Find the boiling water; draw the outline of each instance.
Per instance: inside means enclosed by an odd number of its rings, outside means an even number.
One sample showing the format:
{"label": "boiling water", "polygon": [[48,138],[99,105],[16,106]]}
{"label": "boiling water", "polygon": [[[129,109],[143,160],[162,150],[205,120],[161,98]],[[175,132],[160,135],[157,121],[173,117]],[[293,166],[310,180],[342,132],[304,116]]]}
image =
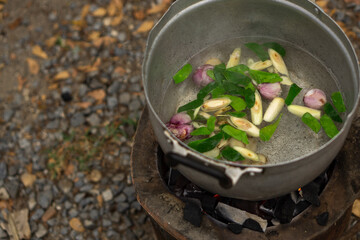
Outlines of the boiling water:
{"label": "boiling water", "polygon": [[[195,55],[188,61],[192,66],[197,67],[204,64],[210,58],[218,58],[225,63],[228,61],[229,56],[235,48],[240,47],[242,51],[240,63],[247,64],[247,60],[251,57],[255,61],[260,61],[255,54],[244,46],[245,43],[250,42],[262,43],[272,41],[280,43],[286,50],[286,54],[284,60],[289,72],[291,80],[303,89],[292,104],[303,105],[302,98],[307,91],[313,88],[318,88],[323,90],[327,95],[327,100],[330,101],[331,92],[339,91],[339,85],[329,69],[309,53],[289,43],[278,40],[263,38],[235,38],[212,46],[207,48]],[[289,161],[293,159],[315,151],[329,140],[323,130],[316,134],[302,122],[301,118],[294,115],[288,112],[286,106],[282,110],[283,116],[277,129],[269,142],[262,142],[259,138],[256,152],[264,154],[268,159],[268,163],[272,164],[275,163]],[[182,96],[179,100],[177,107],[181,106],[195,99],[196,95],[199,90],[189,78],[181,84],[169,86],[165,99],[176,96]],[[281,85],[283,90],[280,97],[286,99],[290,86]],[[270,101],[263,99],[263,112],[265,112]],[[258,128],[264,127],[270,123],[263,122]],[[250,118],[250,112],[246,115]]]}

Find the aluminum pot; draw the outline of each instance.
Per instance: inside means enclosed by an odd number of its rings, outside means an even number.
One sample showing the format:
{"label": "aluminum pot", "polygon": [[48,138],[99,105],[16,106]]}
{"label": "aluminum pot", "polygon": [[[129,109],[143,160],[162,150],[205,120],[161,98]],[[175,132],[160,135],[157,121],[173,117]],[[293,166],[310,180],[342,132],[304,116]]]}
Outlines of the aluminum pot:
{"label": "aluminum pot", "polygon": [[[169,164],[175,167],[187,178],[199,186],[209,191],[223,196],[249,200],[261,200],[276,197],[292,191],[310,182],[329,166],[341,148],[347,135],[357,107],[359,98],[359,71],[358,60],[350,42],[341,29],[318,7],[310,1],[302,0],[195,0],[177,0],[152,30],[149,36],[143,66],[143,83],[151,121],[155,134],[160,145],[170,160]],[[290,160],[285,162],[256,166],[237,164],[211,159],[189,148],[168,131],[164,123],[168,121],[175,111],[180,99],[184,98],[184,90],[180,87],[176,90],[171,91],[171,97],[166,97],[169,90],[175,88],[172,77],[193,55],[214,44],[242,36],[248,36],[253,37],[264,36],[289,42],[309,52],[329,69],[338,80],[338,84],[344,96],[347,109],[346,120],[337,136],[311,153]]]}

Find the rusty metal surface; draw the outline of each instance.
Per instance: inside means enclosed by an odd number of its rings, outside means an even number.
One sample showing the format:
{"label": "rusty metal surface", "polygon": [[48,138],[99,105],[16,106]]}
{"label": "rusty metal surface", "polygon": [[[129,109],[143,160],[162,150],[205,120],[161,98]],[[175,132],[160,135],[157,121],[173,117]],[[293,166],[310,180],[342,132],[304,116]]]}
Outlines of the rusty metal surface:
{"label": "rusty metal surface", "polygon": [[[204,216],[202,224],[200,228],[196,228],[182,218],[184,203],[168,191],[160,177],[157,166],[157,143],[150,123],[147,109],[145,109],[139,122],[138,128],[133,148],[131,161],[132,175],[133,182],[136,190],[138,201],[154,220],[158,224],[172,236],[178,239],[242,239],[263,240],[267,239],[274,240],[303,239],[337,239],[346,230],[351,212],[349,209],[356,198],[359,197],[360,185],[360,162],[357,157],[360,156],[360,118],[354,123],[344,146],[335,160],[337,161],[332,177],[320,197],[321,204],[320,207],[311,207],[298,216],[289,224],[268,228],[265,234],[258,233],[250,230],[244,229],[240,235],[235,235],[226,229],[221,228]],[[325,211],[329,212],[329,220],[327,226],[323,227],[317,224],[315,218]]]}

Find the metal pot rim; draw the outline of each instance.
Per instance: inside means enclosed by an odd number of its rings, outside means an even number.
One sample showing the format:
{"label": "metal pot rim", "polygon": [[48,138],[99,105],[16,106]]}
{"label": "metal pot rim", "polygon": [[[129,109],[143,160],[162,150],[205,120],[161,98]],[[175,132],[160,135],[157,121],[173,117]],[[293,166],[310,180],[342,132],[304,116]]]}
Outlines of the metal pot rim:
{"label": "metal pot rim", "polygon": [[[190,154],[206,162],[218,164],[225,166],[243,167],[241,168],[254,167],[264,169],[282,166],[294,163],[300,161],[313,155],[318,152],[330,147],[345,132],[348,125],[352,123],[351,119],[352,119],[359,105],[360,95],[360,87],[359,85],[358,94],[353,109],[347,116],[342,127],[336,137],[332,138],[318,149],[302,156],[290,160],[285,162],[261,165],[251,165],[235,163],[227,161],[214,159],[205,156],[192,149],[178,139],[169,131],[156,112],[150,102],[146,86],[146,72],[145,72],[147,60],[151,52],[150,46],[155,37],[168,22],[172,20],[173,16],[178,14],[185,9],[195,7],[199,4],[206,4],[210,2],[223,1],[225,0],[209,0],[205,1],[199,0],[178,0],[172,4],[166,12],[155,25],[153,29],[150,31],[146,46],[146,50],[142,67],[142,78],[147,105],[154,115],[156,119],[161,125],[164,130],[168,133],[167,136],[170,136],[183,147],[184,154]],[[350,41],[342,29],[338,26],[334,20],[330,17],[319,7],[314,3],[309,0],[305,1],[287,0],[273,0],[281,4],[286,4],[291,5],[294,7],[301,8],[302,11],[306,11],[312,14],[309,9],[322,13],[326,20],[330,20],[328,23],[324,22],[324,18],[321,22],[330,28],[335,32],[345,38],[345,42],[351,50],[351,52],[357,63],[359,62],[354,49]],[[358,66],[357,72],[358,82],[360,79],[360,71]]]}

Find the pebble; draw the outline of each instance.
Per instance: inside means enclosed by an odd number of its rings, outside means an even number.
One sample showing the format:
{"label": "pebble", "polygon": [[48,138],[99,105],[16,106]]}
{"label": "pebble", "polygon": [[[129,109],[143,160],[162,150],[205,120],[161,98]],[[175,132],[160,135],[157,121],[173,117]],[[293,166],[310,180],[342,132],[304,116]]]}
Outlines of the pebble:
{"label": "pebble", "polygon": [[65,227],[61,227],[60,232],[61,235],[66,236],[68,234],[69,230],[69,229]]}
{"label": "pebble", "polygon": [[130,111],[134,111],[140,109],[141,105],[141,102],[137,99],[132,100],[129,104],[129,106],[128,106]]}
{"label": "pebble", "polygon": [[60,123],[59,119],[56,119],[52,121],[48,123],[47,122],[46,128],[49,129],[58,129],[60,125]]}
{"label": "pebble", "polygon": [[3,114],[3,120],[6,122],[10,121],[13,116],[15,112],[13,109],[5,109],[4,113]]}
{"label": "pebble", "polygon": [[107,90],[108,94],[113,95],[117,93],[120,88],[121,84],[119,81],[114,81],[108,88]]}
{"label": "pebble", "polygon": [[83,114],[78,112],[79,113],[75,113],[72,117],[70,121],[72,127],[77,127],[85,123],[85,118]]}
{"label": "pebble", "polygon": [[0,187],[0,200],[8,200],[9,199],[9,195],[7,191],[3,186],[1,189]]}
{"label": "pebble", "polygon": [[123,193],[122,193],[114,199],[116,201],[114,202],[120,203],[121,202],[125,202],[127,199],[126,195]]}
{"label": "pebble", "polygon": [[18,181],[15,178],[10,180],[5,183],[5,187],[11,198],[15,199],[17,196],[19,188],[19,184],[20,185]]}
{"label": "pebble", "polygon": [[90,174],[90,180],[93,182],[99,182],[101,180],[102,176],[101,172],[99,170],[95,169],[93,169]]}
{"label": "pebble", "polygon": [[107,202],[113,199],[113,194],[111,190],[112,189],[109,189],[105,190],[102,194],[103,199],[106,203]]}
{"label": "pebble", "polygon": [[90,220],[85,220],[84,222],[84,226],[87,230],[88,229],[92,230],[96,228],[96,226],[94,222]]}
{"label": "pebble", "polygon": [[90,218],[94,220],[98,220],[99,216],[98,210],[94,209],[93,208],[90,212]]}
{"label": "pebble", "polygon": [[53,195],[51,190],[45,190],[47,191],[39,192],[37,196],[37,201],[40,206],[45,209],[47,209],[50,205],[53,199]]}
{"label": "pebble", "polygon": [[75,195],[74,201],[77,203],[78,203],[85,197],[85,193],[79,193]]}
{"label": "pebble", "polygon": [[111,97],[107,97],[107,105],[110,110],[112,110],[118,105],[118,101],[116,97],[112,96]]}
{"label": "pebble", "polygon": [[131,96],[130,93],[126,92],[122,93],[121,93],[119,97],[119,103],[125,105],[129,104],[130,100],[131,100]]}
{"label": "pebble", "polygon": [[125,178],[125,174],[123,173],[120,173],[116,174],[113,178],[112,176],[112,181],[115,182],[122,182]]}
{"label": "pebble", "polygon": [[86,121],[92,126],[97,126],[101,123],[101,119],[100,118],[96,113],[92,113],[89,117],[86,118]]}
{"label": "pebble", "polygon": [[78,216],[79,212],[77,209],[73,208],[71,210],[70,208],[69,215],[72,219],[73,218],[77,216]]}
{"label": "pebble", "polygon": [[43,215],[45,211],[42,209],[40,208],[36,210],[31,217],[31,219],[35,221],[40,219]]}
{"label": "pebble", "polygon": [[102,222],[102,226],[104,227],[108,227],[112,225],[112,222],[111,221],[107,219],[103,219]]}
{"label": "pebble", "polygon": [[35,199],[36,198],[30,198],[28,201],[28,206],[30,211],[31,209],[31,211],[36,207],[37,203]]}
{"label": "pebble", "polygon": [[8,171],[7,170],[7,165],[6,163],[2,161],[1,163],[0,161],[0,180],[4,180],[7,176]]}
{"label": "pebble", "polygon": [[136,198],[135,194],[135,190],[133,186],[129,186],[125,187],[123,191],[124,193],[127,197],[129,202],[131,202],[135,200]]}
{"label": "pebble", "polygon": [[81,97],[85,96],[85,95],[89,89],[88,88],[85,84],[81,84],[79,87],[78,92],[79,96]]}
{"label": "pebble", "polygon": [[127,36],[125,32],[120,32],[117,37],[120,42],[124,42],[126,40]]}
{"label": "pebble", "polygon": [[39,224],[38,226],[38,230],[36,231],[35,235],[37,238],[41,238],[45,236],[48,232],[46,228],[45,228],[43,224]]}
{"label": "pebble", "polygon": [[129,209],[130,206],[129,203],[125,202],[121,202],[117,204],[117,211],[121,212],[119,213],[123,213],[128,209]]}
{"label": "pebble", "polygon": [[19,140],[19,145],[21,149],[25,149],[30,147],[31,145],[29,141],[27,139],[23,138]]}
{"label": "pebble", "polygon": [[64,194],[68,194],[71,191],[73,184],[70,180],[64,178],[60,180],[58,184],[58,186]]}

